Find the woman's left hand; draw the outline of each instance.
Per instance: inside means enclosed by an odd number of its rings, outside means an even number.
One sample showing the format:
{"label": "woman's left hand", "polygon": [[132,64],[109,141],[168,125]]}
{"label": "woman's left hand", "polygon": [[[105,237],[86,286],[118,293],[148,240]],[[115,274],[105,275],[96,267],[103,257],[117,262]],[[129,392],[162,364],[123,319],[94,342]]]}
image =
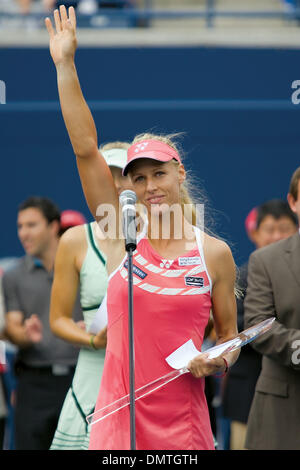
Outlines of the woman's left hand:
{"label": "woman's left hand", "polygon": [[105,327],[97,333],[94,338],[94,344],[97,350],[98,349],[105,348],[107,343],[107,327]]}
{"label": "woman's left hand", "polygon": [[219,373],[223,373],[226,369],[226,362],[222,357],[218,357],[213,359],[209,359],[207,354],[201,353],[193,359],[188,363],[187,368],[195,378],[198,378],[216,374]]}

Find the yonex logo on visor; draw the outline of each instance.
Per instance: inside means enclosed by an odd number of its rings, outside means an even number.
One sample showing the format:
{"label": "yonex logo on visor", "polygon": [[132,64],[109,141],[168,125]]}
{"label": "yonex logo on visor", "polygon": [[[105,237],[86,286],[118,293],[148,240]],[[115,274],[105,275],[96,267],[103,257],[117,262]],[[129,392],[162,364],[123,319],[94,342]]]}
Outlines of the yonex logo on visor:
{"label": "yonex logo on visor", "polygon": [[148,144],[148,142],[144,142],[139,144],[138,144],[135,149],[134,152],[137,153],[138,153],[146,148]]}

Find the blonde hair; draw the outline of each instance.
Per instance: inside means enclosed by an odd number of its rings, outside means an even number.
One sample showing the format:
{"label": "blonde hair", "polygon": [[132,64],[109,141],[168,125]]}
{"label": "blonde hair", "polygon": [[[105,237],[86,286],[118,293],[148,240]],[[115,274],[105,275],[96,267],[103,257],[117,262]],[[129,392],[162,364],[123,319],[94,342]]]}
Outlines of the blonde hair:
{"label": "blonde hair", "polygon": [[102,144],[99,148],[100,151],[102,151],[114,149],[123,149],[127,150],[130,146],[130,143],[126,142],[116,141],[115,142],[111,142],[104,144]]}

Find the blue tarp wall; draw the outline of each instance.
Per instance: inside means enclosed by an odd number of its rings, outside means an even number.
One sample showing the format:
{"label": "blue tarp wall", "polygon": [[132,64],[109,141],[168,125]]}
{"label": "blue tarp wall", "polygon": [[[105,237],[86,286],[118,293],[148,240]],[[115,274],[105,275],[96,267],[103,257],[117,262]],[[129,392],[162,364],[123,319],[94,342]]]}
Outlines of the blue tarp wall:
{"label": "blue tarp wall", "polygon": [[[208,195],[216,222],[215,230],[231,244],[237,265],[244,262],[253,248],[245,233],[244,220],[250,209],[268,199],[286,197],[291,174],[300,163],[300,105],[292,104],[292,83],[300,77],[300,50],[186,47],[178,48],[78,48],[76,62],[84,94],[92,110],[96,123],[100,142],[115,140],[131,140],[135,134],[147,130],[158,132],[184,132],[183,144],[187,169],[191,169]],[[16,233],[16,217],[18,204],[30,195],[44,195],[54,199],[62,209],[73,208],[84,212],[87,217],[91,217],[82,194],[72,150],[59,109],[55,70],[47,48],[24,49],[0,48],[0,79],[6,83],[6,104],[0,104],[1,201],[2,213],[0,256],[20,256],[23,252]]]}

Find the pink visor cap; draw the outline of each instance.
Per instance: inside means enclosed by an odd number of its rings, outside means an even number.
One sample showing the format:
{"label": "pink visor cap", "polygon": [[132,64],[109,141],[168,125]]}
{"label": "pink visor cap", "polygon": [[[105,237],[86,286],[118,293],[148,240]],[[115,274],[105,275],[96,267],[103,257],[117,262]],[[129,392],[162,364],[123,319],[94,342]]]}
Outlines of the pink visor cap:
{"label": "pink visor cap", "polygon": [[134,144],[130,146],[127,152],[127,162],[123,170],[123,175],[126,176],[128,172],[130,164],[138,159],[144,158],[151,159],[162,162],[167,162],[173,159],[181,163],[180,157],[175,149],[171,147],[167,144],[161,141],[157,140],[144,140]]}

